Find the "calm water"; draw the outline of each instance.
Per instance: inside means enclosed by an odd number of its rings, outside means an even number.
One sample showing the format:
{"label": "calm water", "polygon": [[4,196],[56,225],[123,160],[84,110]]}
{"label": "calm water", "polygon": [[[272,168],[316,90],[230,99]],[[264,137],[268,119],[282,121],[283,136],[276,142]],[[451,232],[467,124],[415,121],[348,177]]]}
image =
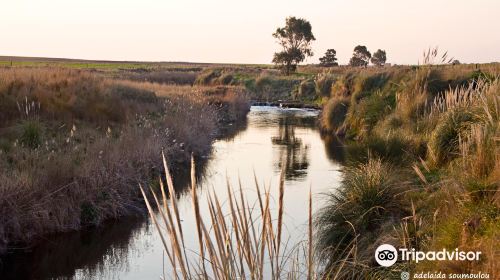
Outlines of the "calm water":
{"label": "calm water", "polygon": [[[315,210],[322,205],[323,194],[339,185],[342,153],[336,142],[321,138],[315,124],[318,112],[292,109],[282,109],[270,107],[252,107],[246,127],[232,138],[217,141],[209,160],[204,164],[202,177],[199,183],[199,193],[201,204],[201,213],[207,213],[204,207],[208,190],[213,190],[223,202],[227,196],[227,176],[232,186],[238,186],[238,177],[241,181],[244,191],[250,203],[256,201],[254,178],[255,173],[261,185],[271,186],[271,192],[276,198],[280,171],[285,163],[286,176],[284,201],[285,209],[284,223],[287,227],[285,235],[292,242],[300,241],[307,237],[306,231],[309,187],[312,187]],[[136,218],[118,222],[111,222],[100,228],[50,237],[40,245],[27,253],[12,254],[4,263],[0,271],[0,279],[159,279],[163,269],[163,252],[160,238],[148,219]],[[185,233],[186,246],[194,250],[198,248],[191,201],[188,194],[181,194],[178,198],[178,204]]]}

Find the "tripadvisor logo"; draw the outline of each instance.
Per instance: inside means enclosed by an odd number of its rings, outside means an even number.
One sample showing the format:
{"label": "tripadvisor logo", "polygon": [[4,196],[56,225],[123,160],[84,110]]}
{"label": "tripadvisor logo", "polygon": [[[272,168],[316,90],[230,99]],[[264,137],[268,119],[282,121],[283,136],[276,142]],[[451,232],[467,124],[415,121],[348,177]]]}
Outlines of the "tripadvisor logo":
{"label": "tripadvisor logo", "polygon": [[389,244],[383,244],[378,247],[375,252],[375,261],[381,266],[388,267],[393,265],[397,262],[399,254],[401,261],[413,261],[417,263],[424,260],[435,261],[443,261],[447,260],[460,261],[479,261],[480,259],[481,252],[475,251],[459,251],[458,248],[452,251],[448,251],[445,249],[438,251],[427,251],[429,252],[417,251],[414,249],[400,248],[398,255],[398,250],[393,246]]}
{"label": "tripadvisor logo", "polygon": [[383,244],[378,247],[375,252],[375,259],[380,266],[389,267],[396,263],[398,259],[398,253],[395,247],[389,244]]}

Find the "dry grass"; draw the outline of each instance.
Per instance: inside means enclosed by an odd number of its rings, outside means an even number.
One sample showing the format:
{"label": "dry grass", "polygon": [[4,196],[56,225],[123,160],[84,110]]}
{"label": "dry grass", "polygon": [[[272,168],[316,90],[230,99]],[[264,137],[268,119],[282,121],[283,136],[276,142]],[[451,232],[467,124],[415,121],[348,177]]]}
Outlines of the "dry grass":
{"label": "dry grass", "polygon": [[[308,240],[304,248],[297,243],[290,247],[282,240],[284,203],[284,174],[280,177],[278,205],[277,221],[274,220],[270,205],[271,197],[270,189],[264,187],[263,193],[257,181],[255,186],[258,197],[257,209],[251,208],[249,202],[239,186],[239,194],[228,184],[228,201],[221,203],[216,193],[211,191],[207,200],[209,220],[204,219],[201,213],[193,162],[191,166],[192,177],[191,190],[191,198],[193,205],[199,248],[186,248],[184,244],[184,236],[175,200],[175,191],[167,164],[165,164],[165,169],[169,198],[165,195],[166,191],[164,185],[160,183],[163,200],[160,201],[154,191],[150,190],[154,199],[154,203],[150,202],[149,196],[141,185],[141,190],[151,217],[160,235],[163,244],[163,248],[167,255],[172,279],[195,279],[316,279],[317,275],[313,261],[312,240],[312,199],[309,195],[309,217]],[[196,250],[197,254],[188,256],[185,251]],[[155,204],[157,209],[152,209]]]}
{"label": "dry grass", "polygon": [[[158,151],[163,149],[168,156],[176,160],[172,163],[177,167],[188,164],[191,153],[201,155],[209,152],[213,141],[224,123],[240,120],[245,117],[248,108],[244,96],[226,92],[212,96],[196,92],[198,88],[153,85],[155,84],[111,80],[87,71],[43,68],[0,69],[0,251],[13,242],[31,242],[42,234],[77,229],[88,224],[98,224],[104,220],[143,211],[137,186],[138,182],[146,183],[159,172],[161,163],[158,159]],[[223,108],[215,103],[225,104]]]}

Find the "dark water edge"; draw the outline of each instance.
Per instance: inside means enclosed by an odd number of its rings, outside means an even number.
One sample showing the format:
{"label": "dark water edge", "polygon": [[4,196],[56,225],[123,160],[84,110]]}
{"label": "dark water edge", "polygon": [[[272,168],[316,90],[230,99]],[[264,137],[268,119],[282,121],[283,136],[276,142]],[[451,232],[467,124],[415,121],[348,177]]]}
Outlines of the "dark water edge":
{"label": "dark water edge", "polygon": [[[117,263],[121,257],[126,255],[129,242],[132,237],[148,220],[144,217],[128,217],[118,220],[108,221],[98,227],[88,228],[78,231],[48,235],[44,238],[46,242],[40,242],[35,246],[29,249],[10,249],[2,260],[0,273],[1,279],[50,279],[54,278],[61,279],[72,279],[75,274],[75,269],[85,267],[90,270],[99,270],[105,256],[115,258]],[[109,252],[113,252],[110,256]]]}

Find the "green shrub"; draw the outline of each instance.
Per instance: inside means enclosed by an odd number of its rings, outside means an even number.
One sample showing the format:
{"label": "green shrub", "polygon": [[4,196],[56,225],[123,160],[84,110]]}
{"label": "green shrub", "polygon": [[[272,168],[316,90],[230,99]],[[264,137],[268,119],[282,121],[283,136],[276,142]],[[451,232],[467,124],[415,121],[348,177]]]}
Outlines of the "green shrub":
{"label": "green shrub", "polygon": [[482,70],[474,70],[470,75],[469,81],[474,81],[483,80],[489,83],[493,82],[495,79],[494,75],[491,74],[491,73],[480,71]]}
{"label": "green shrub", "polygon": [[38,121],[25,121],[21,126],[21,130],[20,143],[25,146],[33,149],[37,148],[41,145],[42,141],[42,126],[40,122]]}

